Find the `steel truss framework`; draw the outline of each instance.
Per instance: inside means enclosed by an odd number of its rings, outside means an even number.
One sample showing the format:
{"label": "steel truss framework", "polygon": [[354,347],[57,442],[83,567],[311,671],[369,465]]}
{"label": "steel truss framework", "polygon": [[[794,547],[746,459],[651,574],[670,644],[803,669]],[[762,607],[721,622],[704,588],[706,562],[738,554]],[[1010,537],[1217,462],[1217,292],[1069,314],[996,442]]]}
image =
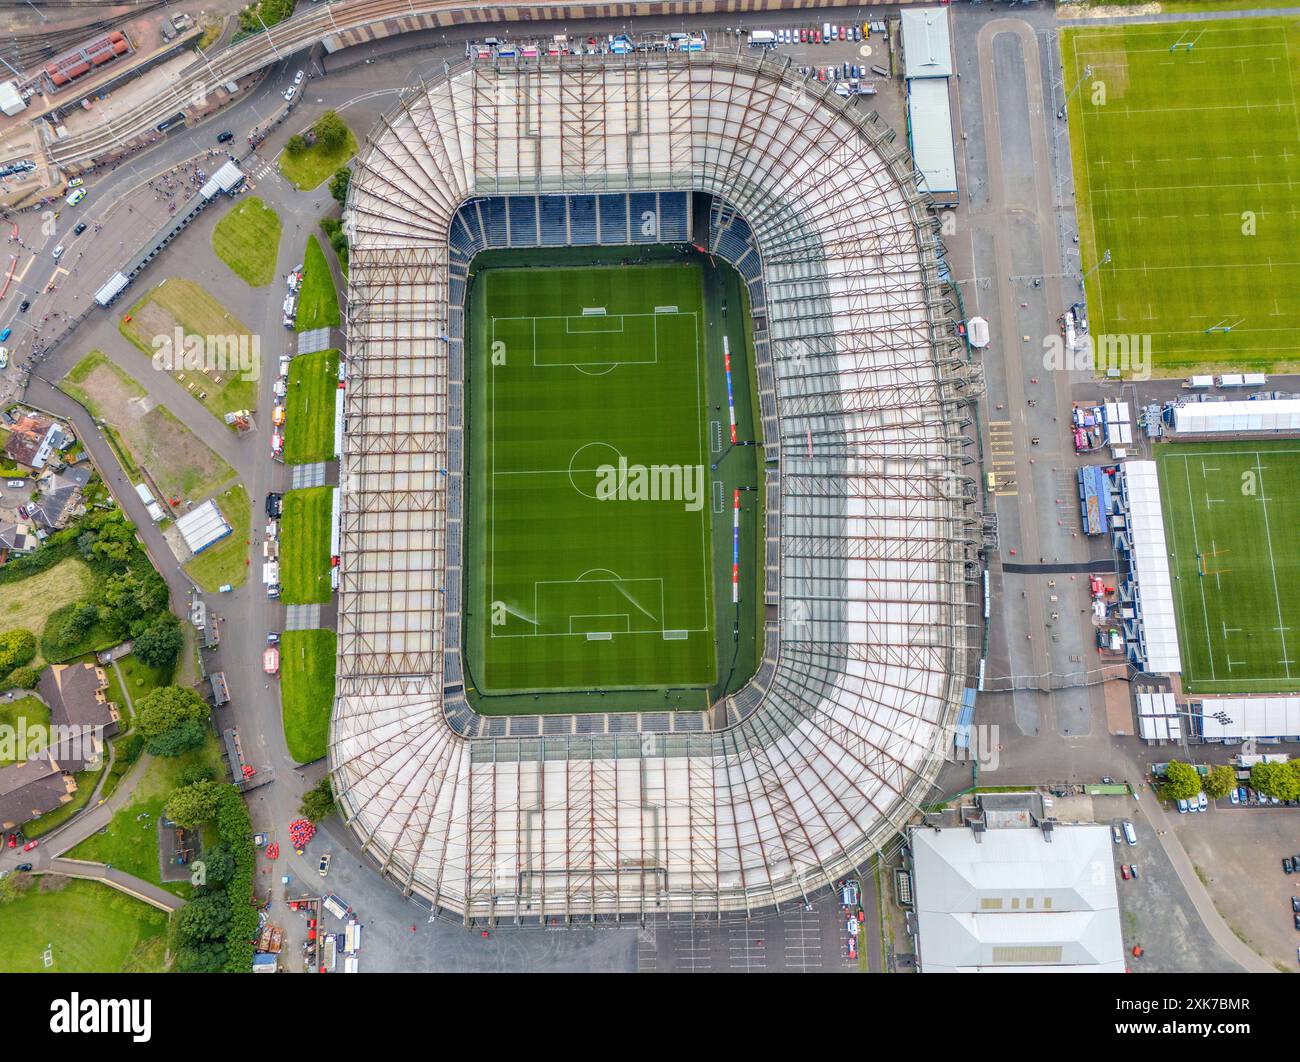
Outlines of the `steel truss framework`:
{"label": "steel truss framework", "polygon": [[[345,818],[365,849],[404,891],[469,919],[653,919],[670,914],[752,913],[811,893],[887,844],[927,792],[950,743],[966,662],[965,604],[980,525],[972,481],[963,474],[962,406],[975,387],[944,316],[933,222],[893,132],[768,57],[697,55],[568,58],[521,69],[465,64],[413,89],[376,127],[354,170],[346,217],[351,240],[337,697],[329,741],[331,773]],[[714,716],[612,716],[525,720],[483,720],[467,706],[462,685],[463,306],[449,300],[449,224],[458,207],[476,196],[623,191],[704,191],[722,199],[751,225],[763,270],[750,284],[767,475],[766,655],[755,678]]]}

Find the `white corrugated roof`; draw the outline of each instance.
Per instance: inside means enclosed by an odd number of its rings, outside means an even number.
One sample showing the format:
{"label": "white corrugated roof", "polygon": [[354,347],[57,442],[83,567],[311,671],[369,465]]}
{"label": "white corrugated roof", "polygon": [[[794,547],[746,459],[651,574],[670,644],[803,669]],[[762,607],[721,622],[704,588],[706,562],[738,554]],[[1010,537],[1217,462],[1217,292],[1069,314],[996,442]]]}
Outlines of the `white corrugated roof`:
{"label": "white corrugated roof", "polygon": [[901,26],[906,78],[947,78],[953,74],[950,37],[947,14],[944,8],[930,8],[906,10],[901,13]]}
{"label": "white corrugated roof", "polygon": [[908,88],[909,127],[912,151],[916,165],[924,177],[923,188],[932,193],[946,193],[957,191],[956,168],[948,86],[947,79],[924,79],[910,82]]}
{"label": "white corrugated roof", "polygon": [[1266,696],[1262,697],[1206,697],[1201,701],[1202,735],[1209,740],[1229,740],[1262,737],[1300,736],[1300,696]]}
{"label": "white corrugated roof", "polygon": [[[970,827],[915,828],[910,831],[914,865],[913,886],[918,923],[921,967],[924,972],[979,972],[1042,968],[1091,972],[1121,972],[1124,967],[1122,944],[1109,827],[1095,824],[1057,824],[1048,843],[1041,830],[1033,828],[989,829],[978,840]],[[1109,872],[1094,873],[1099,864]]]}
{"label": "white corrugated roof", "polygon": [[1178,646],[1176,614],[1172,590],[1156,465],[1154,461],[1130,461],[1123,466],[1128,500],[1128,527],[1131,540],[1146,670],[1153,673],[1181,672],[1181,659]]}
{"label": "white corrugated roof", "polygon": [[196,554],[231,533],[232,528],[213,500],[209,500],[177,519],[176,524],[190,550]]}
{"label": "white corrugated roof", "polygon": [[1180,433],[1193,434],[1216,433],[1233,433],[1257,431],[1300,431],[1300,399],[1287,398],[1200,403],[1191,403],[1175,408],[1175,430]]}

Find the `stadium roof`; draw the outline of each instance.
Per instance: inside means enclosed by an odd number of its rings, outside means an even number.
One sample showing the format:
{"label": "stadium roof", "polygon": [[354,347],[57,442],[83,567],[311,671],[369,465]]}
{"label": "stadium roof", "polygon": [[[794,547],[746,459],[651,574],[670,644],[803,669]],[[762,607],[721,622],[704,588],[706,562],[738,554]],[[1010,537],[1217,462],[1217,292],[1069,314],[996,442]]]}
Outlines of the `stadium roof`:
{"label": "stadium roof", "polygon": [[1176,612],[1173,597],[1156,465],[1154,461],[1127,461],[1122,467],[1128,530],[1131,536],[1134,578],[1138,591],[1138,616],[1141,629],[1145,669],[1152,673],[1173,673],[1181,671],[1181,659],[1178,646]]}
{"label": "stadium roof", "polygon": [[[913,893],[917,918],[920,968],[924,972],[1124,972],[1124,961],[1109,827],[1099,824],[1053,824],[1049,842],[1042,829],[1031,827],[990,828],[977,834],[971,826],[914,827],[909,831],[913,862]],[[1108,872],[1096,874],[1099,865]]]}
{"label": "stadium roof", "polygon": [[941,7],[910,9],[901,11],[901,29],[906,79],[947,78],[953,74],[952,53],[947,10]]}
{"label": "stadium roof", "polygon": [[933,194],[945,194],[957,191],[957,180],[948,84],[945,79],[923,79],[908,82],[908,108],[911,145],[917,167],[924,176],[923,189]]}
{"label": "stadium roof", "polygon": [[[945,318],[933,233],[906,157],[876,118],[800,78],[780,58],[708,53],[546,59],[521,72],[509,64],[462,64],[406,95],[357,156],[346,215],[349,241],[347,430],[342,462],[338,678],[330,741],[330,769],[345,819],[363,846],[400,887],[467,918],[626,917],[645,920],[676,912],[746,912],[809,894],[887,844],[925,795],[951,742],[966,663],[965,603],[979,521],[967,507],[977,487],[961,470],[964,351]],[[461,647],[463,271],[452,271],[448,228],[460,205],[477,196],[691,190],[722,197],[748,219],[760,257],[754,334],[767,464],[766,656],[754,681],[707,713],[483,718],[466,702]]]}
{"label": "stadium roof", "polygon": [[232,533],[232,528],[214,501],[210,499],[187,513],[177,518],[176,525],[191,552],[196,554]]}

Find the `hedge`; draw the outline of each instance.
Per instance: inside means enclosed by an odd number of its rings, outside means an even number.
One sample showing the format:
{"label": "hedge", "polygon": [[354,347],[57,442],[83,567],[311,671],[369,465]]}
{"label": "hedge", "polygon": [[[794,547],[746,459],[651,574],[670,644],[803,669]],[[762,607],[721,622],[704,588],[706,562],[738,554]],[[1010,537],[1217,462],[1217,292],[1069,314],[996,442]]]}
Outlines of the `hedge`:
{"label": "hedge", "polygon": [[252,840],[251,818],[242,796],[234,785],[223,785],[219,796],[216,822],[220,840],[229,845],[234,858],[235,870],[226,887],[231,911],[231,926],[227,940],[226,972],[247,973],[252,970],[254,943],[258,930],[258,908],[254,905],[255,851]]}

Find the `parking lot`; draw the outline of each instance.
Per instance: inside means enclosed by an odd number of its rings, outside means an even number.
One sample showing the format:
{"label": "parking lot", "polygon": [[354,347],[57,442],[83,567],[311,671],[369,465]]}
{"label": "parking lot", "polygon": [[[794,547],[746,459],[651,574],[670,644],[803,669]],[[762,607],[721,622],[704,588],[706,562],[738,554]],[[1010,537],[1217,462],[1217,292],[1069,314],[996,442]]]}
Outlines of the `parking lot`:
{"label": "parking lot", "polygon": [[[1133,801],[1124,797],[1093,797],[1095,821],[1110,824],[1132,821],[1136,835],[1137,845],[1112,844],[1113,867],[1119,903],[1125,958],[1131,971],[1143,973],[1239,972],[1240,968],[1212,939],[1147,818],[1140,814]],[[1138,866],[1138,877],[1125,880],[1119,870],[1121,864]],[[1131,954],[1135,945],[1142,947],[1141,958]]]}
{"label": "parking lot", "polygon": [[1300,809],[1281,806],[1235,806],[1221,800],[1205,814],[1172,815],[1173,827],[1224,919],[1248,945],[1283,970],[1297,971],[1297,949],[1300,945],[1300,933],[1295,927],[1290,898],[1300,895],[1300,875],[1283,873],[1281,858],[1300,855]]}

